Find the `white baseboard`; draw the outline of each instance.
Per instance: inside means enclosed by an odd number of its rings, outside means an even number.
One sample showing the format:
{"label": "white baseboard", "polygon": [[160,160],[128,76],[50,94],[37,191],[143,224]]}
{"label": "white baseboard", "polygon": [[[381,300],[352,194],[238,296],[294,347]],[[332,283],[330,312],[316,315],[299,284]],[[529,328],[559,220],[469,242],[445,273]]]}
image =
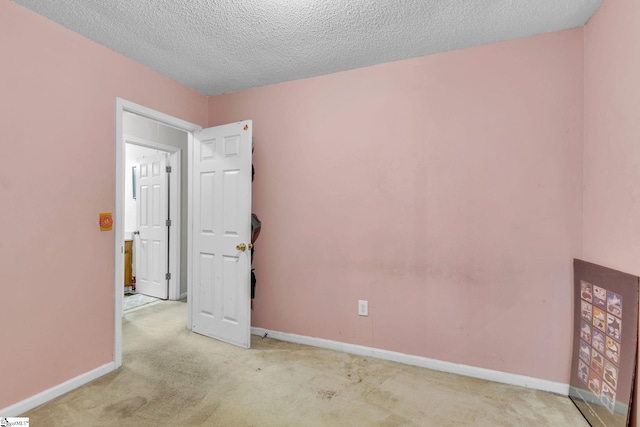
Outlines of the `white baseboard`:
{"label": "white baseboard", "polygon": [[188,292],[183,292],[185,293],[180,294],[180,296],[179,300],[186,298],[187,298],[188,294]]}
{"label": "white baseboard", "polygon": [[254,335],[265,336],[279,340],[369,357],[392,361],[448,373],[450,373],[512,385],[554,393],[567,396],[569,392],[569,385],[562,383],[510,373],[482,368],[396,352],[312,337],[274,331],[252,327],[250,332]]}
{"label": "white baseboard", "polygon": [[90,382],[106,374],[115,370],[115,363],[111,362],[92,370],[30,397],[22,401],[8,407],[0,409],[0,417],[17,417],[26,412],[51,400],[77,388]]}

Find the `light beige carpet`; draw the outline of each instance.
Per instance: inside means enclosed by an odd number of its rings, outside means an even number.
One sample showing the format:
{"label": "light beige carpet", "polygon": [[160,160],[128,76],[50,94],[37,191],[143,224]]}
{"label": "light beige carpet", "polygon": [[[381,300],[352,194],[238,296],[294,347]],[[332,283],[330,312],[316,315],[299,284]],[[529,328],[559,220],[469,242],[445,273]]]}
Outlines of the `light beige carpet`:
{"label": "light beige carpet", "polygon": [[308,426],[555,426],[589,426],[568,397],[448,374],[410,366],[253,336],[251,350],[244,350],[189,332],[186,328],[186,302],[160,302],[126,314],[123,324],[124,350],[122,368],[27,413],[32,426]]}

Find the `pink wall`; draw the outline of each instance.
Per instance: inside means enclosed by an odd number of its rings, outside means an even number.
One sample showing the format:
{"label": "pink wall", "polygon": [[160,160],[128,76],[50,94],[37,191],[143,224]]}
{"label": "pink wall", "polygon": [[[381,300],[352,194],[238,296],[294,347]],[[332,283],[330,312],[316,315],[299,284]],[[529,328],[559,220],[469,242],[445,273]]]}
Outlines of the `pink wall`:
{"label": "pink wall", "polygon": [[[636,0],[606,0],[585,28],[585,101],[584,118],[585,122],[584,155],[584,256],[586,260],[601,264],[640,276],[640,3]],[[640,413],[634,408],[634,425],[640,425]],[[636,403],[640,396],[636,394]]]}
{"label": "pink wall", "polygon": [[[257,296],[252,324],[265,328],[374,347],[567,383],[570,369],[572,322],[572,258],[581,256],[583,53],[583,30],[571,30],[238,92],[209,98],[209,126],[248,118],[254,120],[255,157],[254,208],[264,225],[256,246]],[[357,316],[357,299],[369,300],[370,317]]]}
{"label": "pink wall", "polygon": [[4,347],[0,361],[0,408],[6,407],[113,360],[113,322],[114,233],[98,231],[98,212],[114,210],[114,149],[115,98],[120,97],[199,124],[207,124],[207,98],[30,12],[6,0],[0,0],[0,139],[2,146],[0,157],[0,221],[2,232],[0,243],[0,284],[2,291],[0,341]]}
{"label": "pink wall", "polygon": [[585,135],[584,254],[587,259],[640,276],[640,7],[640,2],[633,0],[607,0],[585,28]]}

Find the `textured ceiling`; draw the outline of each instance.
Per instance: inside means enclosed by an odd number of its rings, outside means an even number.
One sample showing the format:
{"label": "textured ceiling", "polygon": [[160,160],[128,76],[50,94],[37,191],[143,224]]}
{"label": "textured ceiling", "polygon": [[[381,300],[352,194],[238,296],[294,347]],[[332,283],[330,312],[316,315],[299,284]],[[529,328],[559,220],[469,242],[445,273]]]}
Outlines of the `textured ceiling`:
{"label": "textured ceiling", "polygon": [[217,94],[397,60],[580,26],[586,23],[603,0],[55,0],[13,0],[17,3],[117,52],[207,95]]}

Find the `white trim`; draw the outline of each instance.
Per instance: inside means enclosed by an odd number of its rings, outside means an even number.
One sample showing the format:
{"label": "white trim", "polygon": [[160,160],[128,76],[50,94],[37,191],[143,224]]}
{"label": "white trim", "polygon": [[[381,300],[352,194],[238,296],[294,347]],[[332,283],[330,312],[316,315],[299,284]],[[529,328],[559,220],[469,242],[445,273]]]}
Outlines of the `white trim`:
{"label": "white trim", "polygon": [[192,300],[193,302],[192,287],[188,284],[191,284],[193,279],[193,271],[192,273],[193,264],[192,260],[193,254],[192,241],[193,243],[193,179],[192,175],[193,167],[193,161],[194,141],[193,132],[188,133],[187,168],[187,202],[188,206],[187,231],[187,300],[187,329],[191,331],[192,329]]}
{"label": "white trim", "polygon": [[181,293],[179,297],[180,300],[184,298],[187,298],[188,294],[188,292],[183,292],[185,293]]}
{"label": "white trim", "polygon": [[152,109],[120,98],[116,98],[116,102],[121,104],[123,110],[156,121],[183,131],[190,132],[198,131],[202,129],[202,127],[192,123],[169,115]]}
{"label": "white trim", "polygon": [[17,417],[32,409],[88,383],[115,370],[115,363],[111,362],[106,364],[78,376],[32,396],[22,401],[8,407],[0,409],[0,417]]}
{"label": "white trim", "polygon": [[168,298],[171,300],[179,300],[181,285],[181,272],[180,268],[181,260],[181,215],[180,215],[182,203],[181,182],[180,178],[181,174],[181,156],[182,150],[180,149],[173,153],[170,158],[172,170],[170,177],[170,195],[171,199],[169,207],[172,224],[170,228],[169,269],[171,275]]}
{"label": "white trim", "polygon": [[[122,366],[122,333],[123,297],[118,297],[122,292],[122,278],[124,274],[124,201],[125,194],[124,183],[125,153],[125,145],[123,131],[123,116],[125,111],[133,113],[181,130],[189,133],[189,142],[192,137],[192,132],[202,129],[199,125],[194,124],[120,98],[116,98],[115,103],[115,201],[114,224],[114,256],[115,260],[114,277],[114,360],[115,368]],[[187,196],[190,201],[191,197],[190,191]],[[186,286],[189,290],[189,282]]]}
{"label": "white trim", "polygon": [[262,328],[251,327],[252,335],[266,336],[279,340],[338,351],[411,365],[438,371],[455,374],[538,390],[545,391],[567,396],[569,392],[569,385],[548,380],[460,364],[396,352],[340,342],[288,333],[267,330]]}
{"label": "white trim", "polygon": [[119,368],[122,364],[122,336],[123,296],[121,279],[124,275],[124,214],[125,188],[124,169],[126,165],[126,152],[123,132],[124,126],[124,121],[125,101],[116,97],[115,126],[115,200],[114,225],[114,250],[115,252],[114,283],[114,360],[115,368]]}

